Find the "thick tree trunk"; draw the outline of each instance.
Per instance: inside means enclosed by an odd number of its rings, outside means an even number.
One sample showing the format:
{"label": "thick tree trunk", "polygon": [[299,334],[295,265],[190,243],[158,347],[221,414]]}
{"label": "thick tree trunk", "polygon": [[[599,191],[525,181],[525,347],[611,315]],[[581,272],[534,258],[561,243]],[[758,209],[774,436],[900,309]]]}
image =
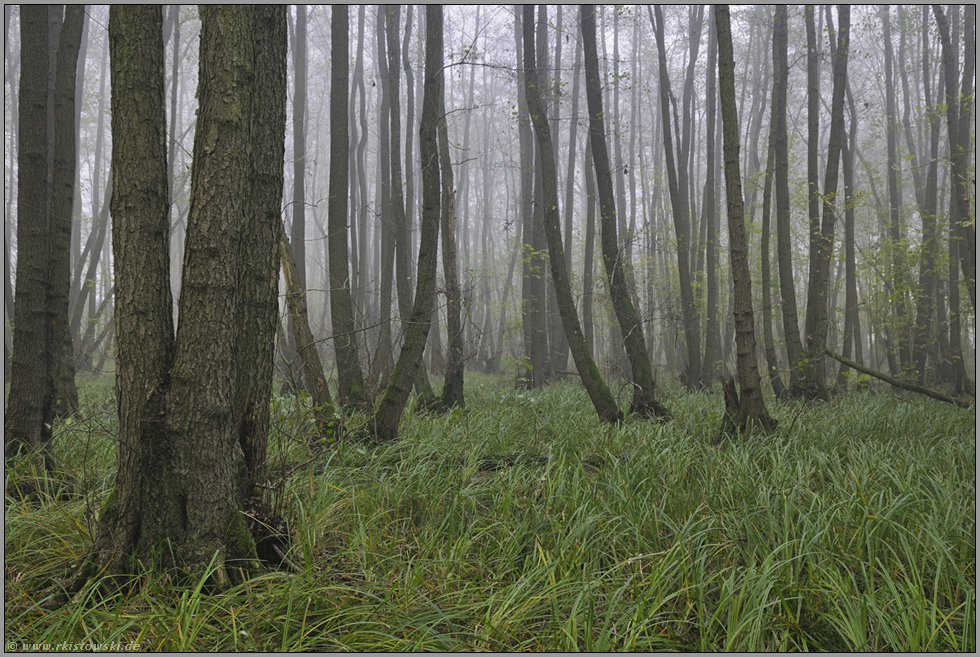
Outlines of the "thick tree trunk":
{"label": "thick tree trunk", "polygon": [[735,388],[729,381],[726,388],[726,409],[721,428],[721,435],[740,434],[757,429],[772,431],[777,422],[770,417],[763,400],[756,354],[750,275],[749,271],[739,159],[739,147],[737,113],[735,104],[734,63],[728,5],[718,5],[715,10],[715,20],[718,42],[718,60],[719,90],[723,121],[725,177],[729,224],[731,270],[734,288],[738,376],[741,395],[736,409],[730,407],[728,400]]}
{"label": "thick tree trunk", "polygon": [[590,140],[592,145],[602,224],[601,240],[603,257],[612,302],[630,362],[633,388],[632,412],[651,417],[669,418],[669,412],[656,398],[656,388],[639,316],[631,300],[636,296],[629,291],[628,282],[633,276],[627,273],[631,268],[630,262],[620,256],[616,230],[616,212],[605,132],[598,66],[594,6],[583,5],[580,11],[585,57],[586,83],[590,122]]}
{"label": "thick tree trunk", "polygon": [[524,62],[524,73],[525,91],[537,141],[538,149],[542,156],[542,186],[544,205],[544,225],[548,242],[549,258],[558,307],[570,351],[584,385],[600,418],[609,422],[617,422],[622,419],[622,415],[614,397],[602,379],[597,366],[589,354],[576,312],[563,250],[558,206],[557,175],[553,145],[549,126],[541,99],[539,70],[535,62],[535,38],[533,22],[533,5],[526,5],[523,10]]}
{"label": "thick tree trunk", "polygon": [[259,406],[267,408],[271,379],[271,337],[275,328],[275,255],[272,240],[278,230],[285,114],[285,9],[202,8],[200,107],[195,138],[191,204],[177,338],[173,334],[169,279],[168,216],[163,68],[162,16],[158,8],[111,7],[109,30],[112,56],[114,196],[112,202],[116,275],[117,373],[120,445],[116,489],[105,506],[92,557],[82,575],[133,573],[139,562],[198,575],[210,566],[212,584],[225,585],[231,561],[250,568],[257,554],[240,507],[261,470],[265,440]]}
{"label": "thick tree trunk", "polygon": [[422,163],[422,203],[421,230],[414,306],[406,328],[401,353],[372,419],[372,431],[377,441],[389,441],[397,439],[399,422],[410,392],[416,379],[430,325],[435,289],[441,195],[439,161],[436,132],[443,81],[443,13],[441,5],[428,5],[426,9],[425,75],[420,133],[420,155]]}
{"label": "thick tree trunk", "polygon": [[236,345],[236,361],[242,365],[238,368],[233,412],[237,415],[237,436],[243,452],[248,478],[243,489],[245,495],[251,494],[253,485],[265,483],[265,476],[275,353],[275,334],[279,319],[279,245],[282,235],[281,211],[283,187],[284,140],[286,120],[286,12],[280,5],[258,5],[255,10],[254,52],[255,66],[253,109],[251,120],[251,175],[246,218],[241,245],[239,310],[240,332]]}
{"label": "thick tree trunk", "polygon": [[359,361],[357,335],[355,331],[353,302],[351,298],[347,219],[348,203],[347,191],[348,185],[350,149],[348,134],[349,119],[348,110],[349,61],[348,56],[349,19],[347,5],[334,5],[332,9],[331,32],[331,139],[328,220],[330,299],[333,336],[338,376],[338,397],[340,405],[363,406],[366,401],[363,377]]}

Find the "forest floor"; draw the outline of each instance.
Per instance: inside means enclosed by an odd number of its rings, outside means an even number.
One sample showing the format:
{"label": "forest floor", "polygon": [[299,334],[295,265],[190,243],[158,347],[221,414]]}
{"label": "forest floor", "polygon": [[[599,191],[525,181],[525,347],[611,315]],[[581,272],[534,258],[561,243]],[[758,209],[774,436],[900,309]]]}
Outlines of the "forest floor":
{"label": "forest floor", "polygon": [[[600,424],[584,392],[570,382],[531,392],[514,391],[511,381],[467,375],[466,409],[434,416],[408,409],[398,442],[381,446],[349,441],[333,448],[308,441],[311,413],[292,397],[276,398],[270,449],[275,505],[292,524],[291,558],[299,572],[269,570],[212,595],[197,587],[176,590],[155,574],[142,576],[142,585],[114,594],[89,586],[60,608],[46,603],[89,548],[101,503],[112,485],[116,463],[111,375],[82,383],[82,416],[56,428],[55,455],[75,484],[75,497],[22,499],[5,486],[4,640],[8,650],[30,650],[69,644],[159,651],[686,650],[711,651],[976,651],[976,411],[890,390],[851,392],[824,403],[768,402],[779,428],[774,434],[711,445],[724,409],[721,394],[668,392],[665,399],[675,418],[667,425],[632,419],[617,427]],[[17,473],[9,462],[5,484]]]}

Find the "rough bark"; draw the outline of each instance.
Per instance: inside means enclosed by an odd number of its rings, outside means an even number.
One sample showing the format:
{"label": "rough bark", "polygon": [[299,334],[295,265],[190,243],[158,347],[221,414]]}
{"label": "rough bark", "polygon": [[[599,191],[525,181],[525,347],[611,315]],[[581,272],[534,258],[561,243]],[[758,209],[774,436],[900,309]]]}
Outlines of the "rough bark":
{"label": "rough bark", "polygon": [[744,212],[739,161],[739,147],[737,113],[735,102],[734,65],[729,11],[727,5],[718,5],[715,10],[715,24],[717,33],[719,89],[723,123],[723,147],[730,244],[730,257],[734,291],[737,355],[737,367],[740,392],[736,408],[731,408],[727,400],[734,392],[734,386],[729,382],[726,386],[726,410],[719,435],[741,434],[758,429],[769,432],[775,428],[777,422],[770,417],[763,400],[757,361],[747,243],[745,233]]}
{"label": "rough bark", "polygon": [[246,217],[241,243],[239,311],[240,332],[236,345],[236,360],[243,365],[237,371],[235,412],[237,416],[237,434],[243,453],[248,476],[244,489],[248,494],[254,485],[265,483],[265,475],[275,352],[275,336],[279,318],[279,243],[282,231],[281,213],[283,186],[284,143],[286,119],[286,9],[280,5],[258,5],[255,10],[254,50],[255,72],[251,122],[251,177]]}
{"label": "rough bark", "polygon": [[632,300],[636,296],[629,291],[628,282],[633,277],[626,272],[632,268],[630,262],[620,256],[616,228],[616,209],[605,132],[598,66],[594,6],[582,5],[580,15],[584,46],[587,96],[590,121],[590,141],[592,146],[602,226],[601,240],[603,259],[613,306],[625,345],[630,364],[633,388],[632,412],[647,416],[669,418],[669,412],[656,398],[656,388],[640,319]]}
{"label": "rough bark", "polygon": [[179,501],[161,493],[173,493],[162,466],[173,449],[161,418],[166,413],[165,396],[170,383],[174,354],[172,303],[169,279],[169,208],[167,188],[162,26],[160,7],[115,6],[110,9],[109,42],[111,68],[113,188],[112,205],[116,287],[114,321],[116,328],[116,388],[119,448],[115,490],[104,512],[96,536],[92,559],[97,567],[108,566],[109,573],[129,573],[136,564],[129,563],[130,554],[149,554],[157,541],[167,536],[165,528],[142,527],[142,517],[173,518]]}
{"label": "rough bark", "polygon": [[523,10],[524,64],[525,91],[539,151],[542,155],[542,186],[544,205],[544,226],[548,243],[549,259],[558,308],[570,351],[585,388],[600,418],[609,422],[617,422],[622,419],[622,415],[614,397],[604,382],[594,361],[590,355],[579,322],[571,290],[561,237],[561,229],[558,208],[557,173],[552,139],[549,125],[541,98],[541,86],[538,67],[535,61],[535,36],[533,22],[533,5],[526,5]]}
{"label": "rough bark", "polygon": [[202,7],[198,124],[194,141],[191,200],[177,334],[174,338],[169,279],[167,159],[163,80],[162,16],[159,8],[113,6],[110,12],[113,112],[113,247],[116,270],[117,388],[120,445],[116,487],[105,504],[92,555],[82,575],[135,573],[141,563],[198,577],[210,567],[209,582],[220,587],[227,582],[231,563],[249,569],[256,560],[255,545],[240,509],[261,467],[264,435],[259,407],[268,405],[276,308],[275,247],[272,238],[279,230],[285,112],[285,12],[283,8]]}

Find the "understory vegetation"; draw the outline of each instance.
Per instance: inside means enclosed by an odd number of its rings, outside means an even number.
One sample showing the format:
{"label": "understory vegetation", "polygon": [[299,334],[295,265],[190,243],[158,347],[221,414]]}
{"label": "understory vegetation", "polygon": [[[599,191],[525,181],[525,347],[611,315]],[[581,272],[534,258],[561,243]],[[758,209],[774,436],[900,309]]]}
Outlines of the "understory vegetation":
{"label": "understory vegetation", "polygon": [[[65,604],[54,604],[93,539],[99,510],[113,485],[116,449],[111,375],[83,381],[81,416],[55,429],[55,455],[74,494],[19,494],[11,482],[23,474],[8,460],[5,484],[5,641],[26,645],[47,643],[138,644],[142,650],[211,651],[623,650],[966,651],[976,650],[976,412],[889,390],[856,391],[822,403],[769,401],[771,414],[780,422],[776,433],[712,445],[724,409],[720,394],[666,392],[674,420],[664,424],[632,419],[617,427],[600,423],[581,388],[564,382],[531,392],[515,391],[510,381],[472,375],[466,386],[467,409],[434,416],[409,407],[398,442],[377,446],[349,439],[332,446],[310,438],[315,420],[303,399],[275,398],[269,470],[271,504],[291,523],[290,559],[296,569],[256,573],[221,592],[169,586],[166,576],[146,573],[135,586],[116,589],[90,584]],[[356,432],[357,416],[346,421]]]}

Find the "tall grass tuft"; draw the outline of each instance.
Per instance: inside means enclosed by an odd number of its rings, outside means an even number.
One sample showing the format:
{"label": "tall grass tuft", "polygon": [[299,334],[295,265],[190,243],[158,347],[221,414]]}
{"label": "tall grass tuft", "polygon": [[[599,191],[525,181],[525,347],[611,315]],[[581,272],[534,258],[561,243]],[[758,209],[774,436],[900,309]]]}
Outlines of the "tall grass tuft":
{"label": "tall grass tuft", "polygon": [[[859,651],[976,651],[976,473],[975,412],[928,401],[859,391],[821,404],[771,402],[770,410],[781,424],[777,433],[710,446],[724,405],[718,396],[678,394],[669,399],[676,421],[663,425],[632,419],[614,428],[598,422],[583,392],[570,383],[536,391],[514,391],[501,381],[470,376],[466,409],[435,416],[414,411],[405,417],[399,443],[377,446],[349,441],[327,451],[307,442],[310,419],[301,402],[278,400],[269,470],[292,475],[276,487],[276,504],[291,520],[298,573],[269,571],[216,594],[197,586],[176,590],[164,576],[144,572],[130,589],[107,591],[94,583],[60,608],[48,603],[90,542],[100,502],[111,486],[114,448],[112,419],[90,397],[88,419],[61,428],[56,444],[60,462],[70,463],[79,489],[76,498],[5,499],[5,640],[25,646],[42,643],[138,644],[143,650],[302,651],[540,650]],[[489,469],[487,456],[547,456],[521,460]]]}

